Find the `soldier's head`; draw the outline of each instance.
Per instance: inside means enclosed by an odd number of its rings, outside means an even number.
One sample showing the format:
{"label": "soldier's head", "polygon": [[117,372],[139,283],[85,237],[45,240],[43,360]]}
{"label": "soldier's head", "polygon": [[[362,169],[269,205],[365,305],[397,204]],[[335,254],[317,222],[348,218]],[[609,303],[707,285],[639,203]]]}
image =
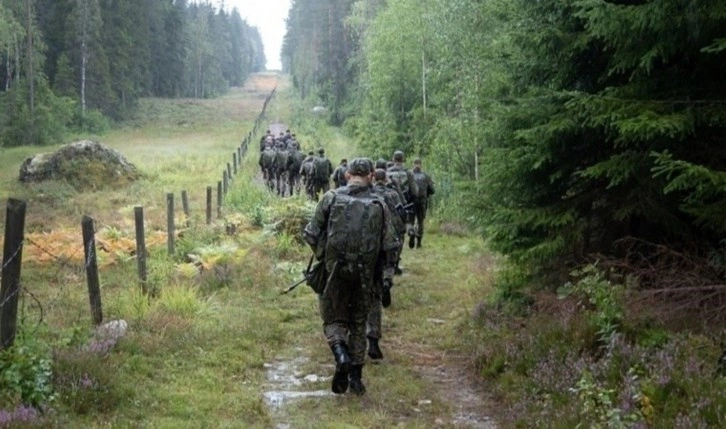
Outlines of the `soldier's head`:
{"label": "soldier's head", "polygon": [[418,172],[419,170],[420,172],[421,168],[422,162],[420,158],[415,158],[413,162],[413,169]]}
{"label": "soldier's head", "polygon": [[324,155],[325,152],[323,148],[319,148],[318,151],[318,153],[320,156]]}
{"label": "soldier's head", "polygon": [[347,160],[346,158],[342,158],[340,164],[343,165],[347,165]]}
{"label": "soldier's head", "polygon": [[371,179],[371,173],[373,164],[371,160],[367,158],[354,158],[349,164],[345,174],[347,182],[358,182],[364,184],[369,184]]}
{"label": "soldier's head", "polygon": [[387,167],[387,162],[385,159],[381,158],[380,158],[376,161],[375,166],[375,168],[378,169],[384,169],[384,171]]}
{"label": "soldier's head", "polygon": [[393,161],[396,163],[400,163],[404,162],[405,158],[404,154],[402,151],[398,150],[394,152],[393,157]]}
{"label": "soldier's head", "polygon": [[314,156],[314,152],[313,151],[309,151],[308,154],[308,156]]}
{"label": "soldier's head", "polygon": [[386,170],[381,168],[376,168],[375,171],[374,175],[374,179],[376,183],[385,183],[387,177]]}

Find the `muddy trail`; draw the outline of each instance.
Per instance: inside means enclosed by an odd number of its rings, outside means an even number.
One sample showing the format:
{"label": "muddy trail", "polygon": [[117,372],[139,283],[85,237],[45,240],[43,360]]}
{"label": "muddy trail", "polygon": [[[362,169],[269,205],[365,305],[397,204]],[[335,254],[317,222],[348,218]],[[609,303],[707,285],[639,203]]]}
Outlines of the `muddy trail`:
{"label": "muddy trail", "polygon": [[[396,277],[394,303],[390,309],[384,311],[382,348],[385,356],[379,363],[368,360],[364,368],[364,380],[369,392],[362,398],[351,394],[335,395],[329,390],[334,368],[332,355],[327,348],[319,322],[315,330],[299,337],[276,357],[264,363],[263,400],[274,422],[274,427],[279,429],[310,427],[310,410],[318,410],[324,422],[327,414],[345,409],[341,420],[352,427],[443,427],[489,429],[498,427],[495,421],[496,402],[478,380],[470,359],[462,352],[448,343],[459,334],[457,325],[475,305],[470,288],[480,289],[483,280],[476,280],[477,269],[472,272],[471,265],[480,265],[485,251],[481,250],[466,255],[470,261],[454,265],[448,264],[449,257],[461,262],[459,252],[481,244],[476,240],[447,236],[433,229],[429,239],[433,244],[421,250],[411,251],[406,247],[403,254],[404,274]],[[467,290],[451,289],[462,298],[442,292],[441,284],[458,277],[469,277]],[[267,128],[271,130],[286,130],[286,125],[279,121],[270,123]],[[319,321],[314,299],[307,315]],[[313,293],[304,285],[293,293],[309,296]],[[263,176],[259,172],[254,179],[255,186],[264,187]],[[435,248],[452,254],[442,259]],[[369,420],[357,413],[378,415]],[[332,147],[334,153],[341,153],[337,147]],[[301,201],[296,196],[288,201]]]}

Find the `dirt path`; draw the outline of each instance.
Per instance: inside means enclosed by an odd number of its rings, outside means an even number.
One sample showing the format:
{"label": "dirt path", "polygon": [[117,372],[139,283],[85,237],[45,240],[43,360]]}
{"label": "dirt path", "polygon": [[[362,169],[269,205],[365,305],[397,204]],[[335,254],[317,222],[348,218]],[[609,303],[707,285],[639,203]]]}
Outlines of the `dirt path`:
{"label": "dirt path", "polygon": [[443,425],[452,424],[458,428],[487,429],[493,429],[497,427],[489,412],[495,405],[492,399],[486,392],[483,386],[472,377],[472,369],[467,366],[467,359],[463,356],[424,348],[419,345],[410,344],[406,346],[414,357],[413,369],[421,376],[437,387],[437,396],[448,402],[453,410],[450,421],[446,422],[442,419],[436,423]]}

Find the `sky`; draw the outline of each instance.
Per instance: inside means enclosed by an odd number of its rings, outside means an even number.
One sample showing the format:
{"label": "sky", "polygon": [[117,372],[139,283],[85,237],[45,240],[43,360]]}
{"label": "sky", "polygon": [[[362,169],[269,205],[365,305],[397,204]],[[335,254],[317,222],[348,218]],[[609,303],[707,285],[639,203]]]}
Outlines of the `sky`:
{"label": "sky", "polygon": [[[286,31],[285,22],[290,6],[291,0],[224,0],[224,6],[225,10],[230,11],[236,7],[240,13],[241,16],[249,25],[258,27],[263,43],[267,62],[266,66],[268,70],[281,69],[280,56],[280,52],[284,35]],[[221,5],[221,0],[216,2]]]}

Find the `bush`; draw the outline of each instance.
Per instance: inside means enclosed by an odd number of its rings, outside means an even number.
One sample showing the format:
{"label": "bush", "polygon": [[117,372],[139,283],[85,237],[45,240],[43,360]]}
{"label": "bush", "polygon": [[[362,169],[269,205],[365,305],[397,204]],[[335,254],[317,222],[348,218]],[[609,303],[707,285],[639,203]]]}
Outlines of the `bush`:
{"label": "bush", "polygon": [[52,362],[49,350],[36,341],[18,336],[15,345],[0,352],[0,405],[4,404],[17,405],[22,404],[37,407],[50,403],[55,398],[55,394],[52,383]]}

